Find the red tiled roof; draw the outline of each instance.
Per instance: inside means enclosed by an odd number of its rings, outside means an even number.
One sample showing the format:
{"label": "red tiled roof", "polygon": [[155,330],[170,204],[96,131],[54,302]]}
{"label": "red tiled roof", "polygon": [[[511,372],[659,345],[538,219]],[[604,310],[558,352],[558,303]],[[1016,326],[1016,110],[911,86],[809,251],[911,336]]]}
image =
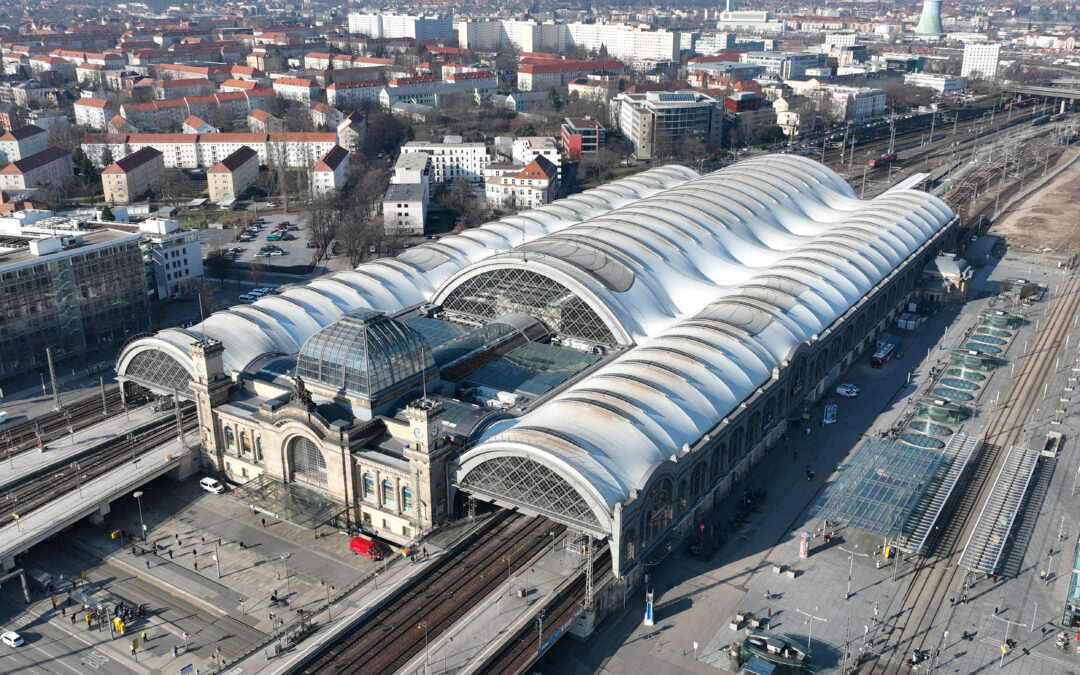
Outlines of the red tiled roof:
{"label": "red tiled roof", "polygon": [[333,171],[345,160],[348,155],[348,151],[338,145],[336,145],[322,156],[318,162],[312,167],[312,171]]}
{"label": "red tiled roof", "polygon": [[71,153],[58,147],[49,147],[42,151],[16,161],[9,164],[0,171],[3,174],[23,174],[55,161],[59,160],[66,156],[70,157]]}
{"label": "red tiled roof", "polygon": [[245,145],[241,147],[222,160],[216,163],[208,172],[211,173],[229,173],[236,170],[253,158],[257,158],[257,152]]}
{"label": "red tiled roof", "polygon": [[122,174],[127,173],[148,162],[153,160],[158,157],[163,157],[163,153],[155,149],[149,147],[145,147],[119,160],[102,170],[102,174]]}
{"label": "red tiled roof", "polygon": [[80,105],[87,107],[103,108],[112,107],[116,107],[115,104],[111,104],[107,101],[102,99],[88,98],[80,98],[73,103],[77,106]]}

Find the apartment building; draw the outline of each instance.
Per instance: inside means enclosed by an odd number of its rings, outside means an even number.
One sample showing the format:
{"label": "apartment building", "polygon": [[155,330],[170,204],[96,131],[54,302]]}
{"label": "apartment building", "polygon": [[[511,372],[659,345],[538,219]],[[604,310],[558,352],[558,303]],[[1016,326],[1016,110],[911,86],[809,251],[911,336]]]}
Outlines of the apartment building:
{"label": "apartment building", "polygon": [[568,83],[568,95],[577,96],[580,100],[589,101],[606,102],[619,93],[618,85],[612,77],[601,75],[591,74],[587,76],[575,78]]}
{"label": "apartment building", "polygon": [[71,152],[55,147],[49,148],[15,161],[0,169],[0,189],[9,191],[24,190],[48,186],[74,176]]}
{"label": "apartment building", "polygon": [[451,15],[430,16],[426,17],[419,16],[383,13],[361,13],[355,12],[348,15],[348,29],[350,33],[365,35],[372,38],[411,38],[417,40],[429,40],[454,37]]}
{"label": "apartment building", "polygon": [[348,177],[349,167],[349,152],[340,146],[336,145],[326,153],[312,167],[310,172],[311,190],[313,198],[326,197],[343,188]]}
{"label": "apartment building", "polygon": [[844,120],[858,120],[878,116],[884,113],[885,107],[885,94],[883,90],[875,88],[828,85],[821,88],[827,92],[829,112],[834,118]]}
{"label": "apartment building", "polygon": [[561,128],[561,134],[562,148],[570,159],[579,160],[584,157],[595,156],[599,149],[604,147],[606,129],[595,120],[587,118],[565,118]]}
{"label": "apartment building", "polygon": [[395,163],[388,188],[383,199],[384,230],[389,234],[423,234],[430,200],[431,159],[426,153],[401,153]]}
{"label": "apartment building", "polygon": [[131,122],[139,129],[147,131],[158,131],[178,129],[189,115],[206,115],[208,111],[217,108],[222,108],[235,119],[243,119],[254,109],[263,105],[275,92],[270,88],[256,88],[248,91],[220,93],[166,100],[157,100],[140,103],[124,103],[120,108],[120,114]]}
{"label": "apartment building", "polygon": [[81,148],[99,166],[107,148],[115,156],[122,157],[145,147],[153,148],[163,154],[165,167],[190,168],[209,168],[242,147],[249,147],[258,154],[260,165],[273,165],[308,169],[337,144],[337,134],[333,132],[278,132],[272,133],[160,134],[147,133],[123,135],[89,134],[84,137]]}
{"label": "apartment building", "polygon": [[674,153],[682,139],[689,136],[701,141],[710,150],[720,146],[722,135],[724,110],[722,102],[710,96],[697,92],[652,92],[636,93],[622,92],[615,100],[618,105],[618,120],[620,130],[633,146],[635,156],[641,159],[651,159],[658,156],[669,156]]}
{"label": "apartment building", "polygon": [[159,100],[176,99],[187,97],[201,96],[213,93],[215,89],[215,84],[206,78],[193,78],[191,79],[161,79],[153,81],[151,88],[154,98]]}
{"label": "apartment building", "polygon": [[281,98],[300,102],[308,104],[319,95],[319,86],[312,80],[303,78],[283,77],[274,80],[273,85],[274,92]]}
{"label": "apartment building", "polygon": [[461,136],[446,136],[442,142],[414,141],[406,143],[401,149],[401,153],[424,153],[431,157],[431,180],[435,183],[443,183],[455,180],[463,180],[475,185],[483,183],[482,171],[492,160],[485,144],[476,142],[470,143],[462,142]]}
{"label": "apartment building", "polygon": [[438,108],[446,105],[447,100],[457,95],[462,95],[483,100],[489,98],[497,92],[497,77],[489,71],[454,74],[443,80],[433,76],[423,76],[392,79],[379,93],[379,101],[384,108],[389,109],[398,103],[414,103]]}
{"label": "apartment building", "polygon": [[124,157],[104,169],[101,175],[105,202],[111,203],[128,203],[137,199],[151,189],[164,167],[164,158],[161,152],[152,148],[143,148]]}
{"label": "apartment building", "polygon": [[590,23],[577,22],[565,24],[548,21],[483,19],[457,22],[456,29],[459,43],[463,48],[489,51],[512,49],[521,52],[550,52],[561,53],[574,46],[589,51],[599,51],[603,46],[614,59],[627,60],[634,58],[678,60],[681,50],[681,33],[660,29],[654,29],[641,25]]}
{"label": "apartment building", "polygon": [[561,154],[557,141],[554,137],[539,136],[541,137],[517,137],[513,139],[512,148],[512,158],[515,163],[521,165],[528,165],[538,157],[543,157],[556,167],[557,177],[561,178]]}
{"label": "apartment building", "polygon": [[353,112],[348,115],[338,124],[337,129],[338,141],[341,146],[348,150],[351,154],[356,155],[360,150],[360,146],[366,134],[367,128],[367,123],[365,118],[358,112]]}
{"label": "apartment building", "polygon": [[181,132],[185,134],[205,134],[218,133],[219,130],[195,115],[192,115],[183,121]]}
{"label": "apartment building", "polygon": [[224,200],[237,198],[255,183],[259,175],[259,154],[247,146],[242,146],[227,157],[217,163],[207,171],[208,192],[210,201],[217,203]]}
{"label": "apartment building", "polygon": [[75,124],[94,129],[105,129],[109,120],[120,112],[120,106],[103,99],[89,98],[83,98],[77,99],[74,103]]}
{"label": "apartment building", "polygon": [[553,87],[567,86],[571,81],[593,74],[608,73],[617,75],[623,72],[623,65],[618,60],[592,61],[538,59],[519,67],[517,74],[517,88],[523,91],[546,91]]}
{"label": "apartment building", "polygon": [[33,125],[27,125],[0,135],[0,159],[9,162],[16,161],[45,150],[48,134],[45,130]]}
{"label": "apartment building", "polygon": [[538,156],[522,168],[515,168],[505,173],[487,178],[485,182],[485,198],[488,203],[499,208],[530,209],[549,203],[555,198],[558,185],[557,167],[542,156]]}
{"label": "apartment building", "polygon": [[268,112],[259,108],[257,108],[250,112],[247,118],[247,125],[250,132],[257,133],[262,133],[279,132],[284,130],[284,122],[279,118],[272,115]]}
{"label": "apartment building", "polygon": [[327,102],[332,106],[348,106],[357,104],[361,101],[368,100],[374,101],[379,99],[380,92],[386,86],[384,82],[377,80],[362,81],[334,82],[326,86]]}

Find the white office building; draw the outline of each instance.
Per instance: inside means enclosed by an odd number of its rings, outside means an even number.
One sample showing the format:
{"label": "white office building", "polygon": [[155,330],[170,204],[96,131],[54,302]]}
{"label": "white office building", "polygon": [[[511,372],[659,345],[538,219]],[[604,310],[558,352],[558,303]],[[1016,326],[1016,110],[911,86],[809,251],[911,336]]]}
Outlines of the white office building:
{"label": "white office building", "polygon": [[817,53],[756,51],[744,53],[740,57],[740,62],[764,66],[766,74],[776,75],[783,79],[800,79],[804,77],[808,69],[819,67],[825,64],[825,55]]}
{"label": "white office building", "polygon": [[990,80],[996,79],[1001,47],[1000,43],[994,42],[970,44],[965,45],[964,49],[961,76],[967,78]]}
{"label": "white office building", "polygon": [[933,73],[909,73],[904,76],[904,83],[908,85],[930,88],[940,93],[945,94],[966,89],[967,83],[966,78]]}

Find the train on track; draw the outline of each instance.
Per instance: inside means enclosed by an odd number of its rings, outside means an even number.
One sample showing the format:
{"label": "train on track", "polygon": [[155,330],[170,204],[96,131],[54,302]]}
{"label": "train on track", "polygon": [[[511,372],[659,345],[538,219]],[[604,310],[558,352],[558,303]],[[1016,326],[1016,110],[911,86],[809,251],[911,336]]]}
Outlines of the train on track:
{"label": "train on track", "polygon": [[874,158],[870,159],[868,165],[871,168],[876,168],[885,166],[893,162],[897,159],[897,155],[896,151],[891,153],[886,153]]}
{"label": "train on track", "polygon": [[1032,106],[1037,102],[1037,98],[1028,98],[1009,102],[1004,105],[1004,109],[1008,110]]}

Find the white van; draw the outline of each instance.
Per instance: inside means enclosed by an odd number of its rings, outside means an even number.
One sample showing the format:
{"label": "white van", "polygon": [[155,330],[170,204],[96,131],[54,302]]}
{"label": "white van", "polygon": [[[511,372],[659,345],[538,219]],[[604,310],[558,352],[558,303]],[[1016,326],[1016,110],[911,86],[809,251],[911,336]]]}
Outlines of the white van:
{"label": "white van", "polygon": [[220,494],[224,492],[224,486],[217,480],[211,477],[204,477],[199,482],[201,489],[214,494]]}
{"label": "white van", "polygon": [[0,411],[0,426],[8,421],[9,414],[5,411]]}

